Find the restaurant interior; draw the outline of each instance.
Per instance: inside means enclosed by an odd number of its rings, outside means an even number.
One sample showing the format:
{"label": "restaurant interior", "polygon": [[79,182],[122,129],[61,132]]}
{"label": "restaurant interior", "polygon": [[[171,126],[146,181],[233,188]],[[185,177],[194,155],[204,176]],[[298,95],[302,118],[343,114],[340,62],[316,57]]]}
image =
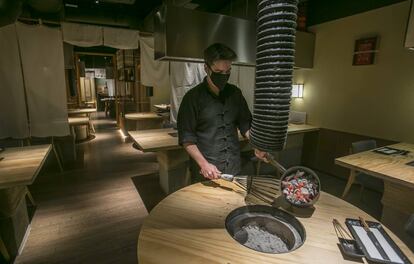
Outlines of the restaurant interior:
{"label": "restaurant interior", "polygon": [[[0,0],[0,263],[358,263],[414,264],[414,0],[335,0]],[[191,169],[195,159],[189,146],[201,147],[203,126],[197,124],[194,145],[182,144],[184,107],[179,108],[184,97],[204,83],[213,98],[220,98],[229,87],[238,87],[252,113],[247,134],[237,120],[224,123],[225,128],[233,124],[240,164],[238,173],[220,172],[215,179],[204,175],[203,181],[194,181],[194,174],[208,175],[201,169]],[[218,42],[234,51],[229,79],[223,90],[214,95],[214,71],[207,62],[205,49]],[[211,147],[218,146],[218,141],[210,141]]]}

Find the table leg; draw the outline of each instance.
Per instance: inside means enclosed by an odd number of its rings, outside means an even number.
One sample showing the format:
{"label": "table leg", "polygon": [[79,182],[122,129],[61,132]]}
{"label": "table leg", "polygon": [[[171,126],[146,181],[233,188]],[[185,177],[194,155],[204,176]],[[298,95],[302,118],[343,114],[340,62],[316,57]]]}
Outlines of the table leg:
{"label": "table leg", "polygon": [[414,238],[409,235],[404,228],[409,218],[414,212],[414,189],[398,184],[392,183],[388,181],[384,181],[384,193],[382,198],[383,210],[381,220],[381,222],[389,228],[402,240],[413,250],[414,248]]}
{"label": "table leg", "polygon": [[63,172],[63,168],[60,158],[56,149],[55,142],[54,143],[54,139],[52,136],[52,149],[55,155],[59,167],[61,172]]}
{"label": "table leg", "polygon": [[157,152],[157,159],[159,164],[159,168],[160,184],[165,193],[169,194],[190,184],[191,184],[191,177],[188,168],[189,157],[188,156],[184,149],[177,149],[173,150],[166,150]]}
{"label": "table leg", "polygon": [[10,260],[10,256],[6,247],[5,246],[5,245],[0,235],[0,251],[2,255],[6,262],[7,264]]}
{"label": "table leg", "polygon": [[355,180],[355,170],[351,170],[350,173],[347,183],[342,195],[342,199],[346,199],[345,198],[349,191],[351,187]]}
{"label": "table leg", "polygon": [[76,154],[76,138],[75,127],[73,126],[71,126],[71,129],[70,129],[73,140],[73,155],[75,162],[77,157]]}
{"label": "table leg", "polygon": [[95,132],[95,129],[93,123],[91,119],[90,114],[88,114],[89,122],[90,129],[92,130],[95,135],[96,130]]}

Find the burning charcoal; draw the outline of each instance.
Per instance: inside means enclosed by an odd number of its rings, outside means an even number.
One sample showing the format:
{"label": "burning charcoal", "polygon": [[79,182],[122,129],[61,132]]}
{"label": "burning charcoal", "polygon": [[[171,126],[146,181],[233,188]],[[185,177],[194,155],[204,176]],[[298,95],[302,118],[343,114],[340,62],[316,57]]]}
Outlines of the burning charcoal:
{"label": "burning charcoal", "polygon": [[298,170],[292,174],[287,176],[282,182],[282,191],[288,201],[292,202],[291,203],[299,205],[308,203],[312,201],[317,195],[318,191],[318,185],[316,181],[312,175],[308,175],[303,171]]}

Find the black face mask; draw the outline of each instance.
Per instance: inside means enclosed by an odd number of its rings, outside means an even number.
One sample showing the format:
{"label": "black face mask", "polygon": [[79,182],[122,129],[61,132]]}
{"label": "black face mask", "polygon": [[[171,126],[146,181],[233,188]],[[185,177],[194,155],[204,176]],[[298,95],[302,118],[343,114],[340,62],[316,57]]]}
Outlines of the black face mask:
{"label": "black face mask", "polygon": [[219,88],[220,91],[222,91],[226,85],[229,79],[230,75],[230,73],[219,73],[215,72],[210,69],[211,71],[211,72],[210,76],[211,80],[215,86]]}

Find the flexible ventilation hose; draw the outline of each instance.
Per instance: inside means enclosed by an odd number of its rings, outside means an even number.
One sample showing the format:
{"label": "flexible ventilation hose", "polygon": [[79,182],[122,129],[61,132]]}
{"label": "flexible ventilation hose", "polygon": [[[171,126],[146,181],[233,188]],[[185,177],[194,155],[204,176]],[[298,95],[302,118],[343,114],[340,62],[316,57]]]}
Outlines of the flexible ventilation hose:
{"label": "flexible ventilation hose", "polygon": [[291,95],[292,77],[294,64],[296,24],[298,0],[259,0],[257,11],[257,30],[256,83],[252,125],[251,130],[251,144],[258,149],[269,152],[283,150],[287,134]]}

